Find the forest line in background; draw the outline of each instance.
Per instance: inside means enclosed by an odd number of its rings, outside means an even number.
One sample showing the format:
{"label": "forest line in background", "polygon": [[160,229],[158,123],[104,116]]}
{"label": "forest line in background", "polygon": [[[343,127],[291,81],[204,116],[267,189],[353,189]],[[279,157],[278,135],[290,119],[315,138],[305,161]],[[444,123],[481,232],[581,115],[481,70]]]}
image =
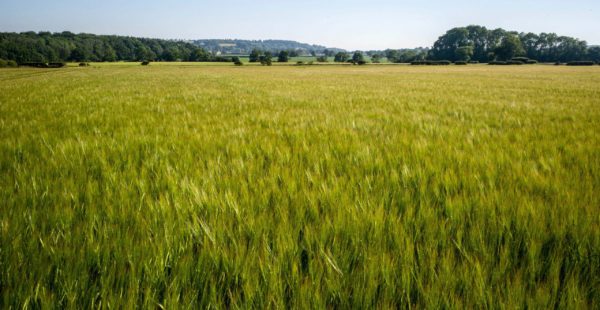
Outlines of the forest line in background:
{"label": "forest line in background", "polygon": [[[102,62],[125,61],[231,61],[232,51],[238,54],[280,54],[284,52],[291,57],[298,56],[315,56],[326,62],[330,56],[335,61],[341,61],[344,50],[281,40],[250,41],[246,40],[223,40],[224,44],[218,44],[219,40],[203,40],[189,41],[154,39],[111,35],[77,34],[67,31],[59,33],[41,32],[0,33],[0,59],[11,60],[18,63],[37,62],[64,62],[69,61],[80,62],[85,61]],[[553,33],[544,33],[538,34],[492,29],[475,25],[453,28],[440,37],[431,48],[393,49],[364,52],[375,61],[384,58],[389,62],[402,63],[424,60],[439,60],[488,62],[498,60],[509,60],[514,57],[523,56],[543,62],[591,61],[600,62],[600,46],[588,46],[586,41]]]}

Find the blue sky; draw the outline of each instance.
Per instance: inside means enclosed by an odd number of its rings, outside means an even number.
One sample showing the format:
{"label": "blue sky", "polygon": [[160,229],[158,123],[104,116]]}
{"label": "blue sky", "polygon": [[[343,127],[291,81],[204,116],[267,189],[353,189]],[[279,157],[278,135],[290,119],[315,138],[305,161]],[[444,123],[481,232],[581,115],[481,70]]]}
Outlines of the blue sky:
{"label": "blue sky", "polygon": [[501,27],[510,30],[538,32],[553,32],[586,40],[591,44],[600,44],[600,0],[520,0],[495,1],[481,0],[430,1],[378,0],[367,1],[345,0],[268,1],[264,0],[245,1],[237,0],[222,1],[148,0],[144,1],[90,0],[0,0],[0,32],[41,31],[60,31],[85,32],[99,34],[112,34],[175,39],[233,38],[246,39],[287,39],[348,49],[376,49],[429,46],[450,27],[478,24],[491,28]]}

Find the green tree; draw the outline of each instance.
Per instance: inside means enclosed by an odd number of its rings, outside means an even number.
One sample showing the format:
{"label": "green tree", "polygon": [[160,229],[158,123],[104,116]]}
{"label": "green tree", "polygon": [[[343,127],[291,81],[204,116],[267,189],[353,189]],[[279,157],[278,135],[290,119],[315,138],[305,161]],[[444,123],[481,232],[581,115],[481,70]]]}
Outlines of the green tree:
{"label": "green tree", "polygon": [[175,61],[179,59],[180,59],[180,57],[179,50],[175,47],[171,47],[167,49],[166,49],[161,56],[162,60],[169,61]]}
{"label": "green tree", "polygon": [[283,63],[285,63],[289,61],[289,52],[284,50],[283,50],[279,52],[278,57],[278,62]]}
{"label": "green tree", "polygon": [[353,55],[351,61],[355,64],[363,62],[365,62],[363,53],[359,51],[356,51]]}
{"label": "green tree", "polygon": [[204,62],[208,61],[212,58],[210,53],[204,49],[200,48],[196,48],[191,52],[189,61],[200,62]]}
{"label": "green tree", "polygon": [[249,57],[249,62],[254,63],[254,62],[258,62],[260,59],[261,55],[263,55],[262,51],[261,51],[258,49],[253,49],[250,54]]}
{"label": "green tree", "polygon": [[339,52],[335,55],[334,60],[336,62],[345,62],[350,58],[348,54],[349,53],[343,52]]}
{"label": "green tree", "polygon": [[459,61],[469,61],[473,55],[474,51],[474,47],[469,45],[470,46],[464,46],[458,47],[455,51],[455,59]]}
{"label": "green tree", "polygon": [[587,58],[598,63],[600,63],[600,46],[592,46],[594,47],[590,47],[587,52]]}
{"label": "green tree", "polygon": [[262,65],[271,66],[272,64],[272,55],[270,52],[265,52],[261,57],[260,55],[259,60]]}
{"label": "green tree", "polygon": [[104,56],[102,60],[102,61],[111,62],[118,60],[114,49],[110,46],[109,45],[106,49]]}
{"label": "green tree", "polygon": [[73,50],[72,50],[69,61],[70,60],[74,61],[79,62],[89,61],[90,57],[90,55],[88,51],[86,49],[78,47]]}
{"label": "green tree", "polygon": [[520,37],[522,43],[525,50],[525,54],[528,58],[533,59],[539,59],[539,36],[533,33],[527,33],[525,34],[521,34]]}
{"label": "green tree", "polygon": [[155,59],[156,55],[148,47],[144,45],[140,45],[136,50],[136,60],[141,61],[146,61],[146,60],[150,61]]}
{"label": "green tree", "polygon": [[520,56],[525,54],[525,51],[519,37],[513,34],[509,34],[503,38],[501,44],[495,49],[494,53],[497,58],[503,60],[509,60],[516,56]]}
{"label": "green tree", "polygon": [[462,46],[466,46],[470,45],[469,32],[467,28],[461,27],[459,28],[454,28],[448,31],[435,42],[433,47],[430,52],[430,56],[432,59],[443,60],[449,60],[453,61],[457,60],[456,57],[456,49]]}
{"label": "green tree", "polygon": [[389,62],[391,62],[395,63],[400,61],[400,51],[396,50],[389,49],[385,51],[384,52],[384,53]]}

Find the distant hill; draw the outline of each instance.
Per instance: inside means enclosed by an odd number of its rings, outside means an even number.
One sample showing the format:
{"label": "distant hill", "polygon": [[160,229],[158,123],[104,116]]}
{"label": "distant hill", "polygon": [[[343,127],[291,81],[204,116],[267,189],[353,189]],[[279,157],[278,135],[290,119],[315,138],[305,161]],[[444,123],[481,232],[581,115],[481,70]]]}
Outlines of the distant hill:
{"label": "distant hill", "polygon": [[254,49],[259,49],[265,51],[269,51],[274,53],[283,50],[294,50],[301,54],[309,55],[311,52],[320,53],[325,49],[337,52],[340,51],[344,51],[343,49],[333,48],[328,48],[324,46],[310,44],[287,40],[248,40],[226,39],[208,39],[204,40],[193,40],[189,42],[212,52],[233,55],[245,55],[250,53]]}

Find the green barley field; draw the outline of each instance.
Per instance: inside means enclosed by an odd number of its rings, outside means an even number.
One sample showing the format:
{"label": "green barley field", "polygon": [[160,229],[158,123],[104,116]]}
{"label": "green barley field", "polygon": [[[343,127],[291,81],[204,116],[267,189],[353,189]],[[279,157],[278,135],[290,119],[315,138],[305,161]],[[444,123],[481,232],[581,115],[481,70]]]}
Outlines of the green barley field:
{"label": "green barley field", "polygon": [[248,66],[189,64],[152,64],[145,68],[136,63],[53,69],[0,69],[0,307],[5,309],[166,308],[300,309],[397,308],[539,308],[597,309],[600,304],[600,67],[532,66],[506,67],[484,66],[415,67],[398,65],[342,66]]}

